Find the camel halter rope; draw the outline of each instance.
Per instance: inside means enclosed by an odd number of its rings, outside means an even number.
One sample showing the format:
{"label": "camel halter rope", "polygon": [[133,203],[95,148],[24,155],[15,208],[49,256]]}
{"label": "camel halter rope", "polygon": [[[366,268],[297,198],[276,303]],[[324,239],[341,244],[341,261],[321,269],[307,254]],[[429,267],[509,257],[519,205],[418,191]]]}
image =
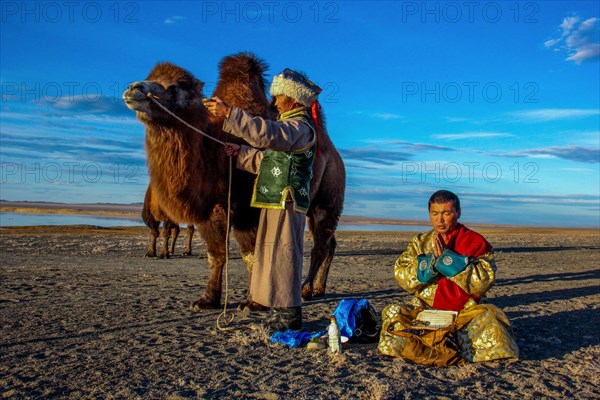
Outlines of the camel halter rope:
{"label": "camel halter rope", "polygon": [[[227,208],[227,213],[226,236],[225,243],[226,247],[225,258],[225,289],[224,308],[217,318],[216,323],[217,328],[222,331],[233,330],[233,327],[225,328],[221,326],[220,322],[221,318],[227,318],[228,292],[228,275],[229,253],[229,240],[230,222],[231,200],[232,172],[233,167],[232,164],[233,157],[229,155],[229,170],[228,185]],[[226,143],[208,134],[186,122],[163,105],[158,101],[158,97],[149,92],[148,92],[146,96],[164,111],[189,128],[207,138],[225,146]],[[233,313],[229,321],[225,320],[227,324],[231,323],[235,317]]]}

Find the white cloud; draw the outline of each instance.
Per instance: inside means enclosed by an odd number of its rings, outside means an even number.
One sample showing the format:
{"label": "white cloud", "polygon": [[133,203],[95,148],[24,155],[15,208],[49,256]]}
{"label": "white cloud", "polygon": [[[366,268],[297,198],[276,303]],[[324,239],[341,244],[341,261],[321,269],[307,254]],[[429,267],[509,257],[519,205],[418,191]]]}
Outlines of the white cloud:
{"label": "white cloud", "polygon": [[117,125],[136,126],[140,125],[139,121],[136,120],[134,115],[128,116],[114,116],[103,114],[99,115],[87,114],[69,114],[57,113],[53,114],[49,113],[15,112],[10,112],[0,111],[0,118],[4,121],[12,120],[13,121],[28,121],[33,124],[37,124],[43,122],[61,121],[62,122],[71,122],[100,123],[113,128]]}
{"label": "white cloud", "polygon": [[539,109],[535,110],[512,112],[508,114],[522,121],[537,122],[553,121],[557,120],[581,118],[600,115],[600,111],[596,109]]}
{"label": "white cloud", "polygon": [[600,149],[596,147],[572,146],[552,146],[554,147],[541,148],[524,150],[517,152],[505,154],[498,154],[498,156],[511,157],[547,158],[562,159],[572,161],[596,164],[600,162]]}
{"label": "white cloud", "polygon": [[166,19],[165,18],[164,24],[170,25],[173,24],[177,23],[184,20],[186,18],[182,16],[172,16]]}
{"label": "white cloud", "polygon": [[598,57],[600,54],[600,44],[592,44],[583,48],[578,50],[572,55],[565,60],[573,61],[579,64],[586,59]]}
{"label": "white cloud", "polygon": [[375,118],[387,120],[401,119],[404,117],[400,115],[392,113],[373,113],[369,115]]}
{"label": "white cloud", "polygon": [[506,137],[513,136],[512,134],[497,132],[465,132],[461,133],[445,134],[440,134],[432,135],[432,137],[436,139],[451,140],[478,139],[481,138]]}
{"label": "white cloud", "polygon": [[547,40],[544,44],[545,47],[554,49],[554,51],[565,52],[569,55],[565,60],[572,61],[580,65],[583,61],[600,57],[600,45],[598,39],[600,28],[600,19],[595,17],[581,21],[578,17],[575,16],[571,17],[566,17],[560,25],[561,33],[560,37]]}
{"label": "white cloud", "polygon": [[402,115],[394,113],[384,112],[380,112],[358,111],[354,111],[350,113],[353,115],[365,116],[378,119],[389,120],[396,120],[403,119],[406,118]]}
{"label": "white cloud", "polygon": [[561,170],[563,171],[581,173],[594,173],[595,171],[594,169],[586,168],[578,168],[572,167],[574,168],[562,168]]}
{"label": "white cloud", "polygon": [[462,117],[445,117],[445,118],[448,122],[455,123],[461,123],[468,122],[469,120],[468,118]]}
{"label": "white cloud", "polygon": [[563,30],[564,33],[568,33],[572,30],[575,25],[579,20],[579,18],[577,17],[566,17],[563,21],[560,26]]}

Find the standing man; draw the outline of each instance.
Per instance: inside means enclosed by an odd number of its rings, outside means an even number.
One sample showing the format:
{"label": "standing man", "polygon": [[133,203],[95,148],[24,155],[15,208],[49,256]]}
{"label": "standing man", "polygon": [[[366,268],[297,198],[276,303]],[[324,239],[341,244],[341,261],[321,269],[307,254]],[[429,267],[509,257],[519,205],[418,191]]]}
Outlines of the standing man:
{"label": "standing man", "polygon": [[[509,321],[503,311],[491,304],[484,304],[485,295],[495,280],[496,268],[492,246],[479,234],[458,223],[461,214],[460,199],[452,192],[441,190],[434,193],[429,200],[429,214],[433,229],[414,237],[395,263],[394,274],[400,286],[415,297],[406,305],[390,305],[382,312],[383,322],[379,348],[383,354],[395,356],[411,356],[410,349],[405,349],[409,342],[401,335],[406,326],[397,325],[400,315],[414,314],[423,310],[444,310],[458,313],[457,319],[465,325],[451,333],[452,341],[458,344],[457,354],[464,360],[471,362],[518,357],[518,347]],[[426,357],[416,361],[426,364],[434,362]],[[430,357],[440,357],[435,351],[430,353]]]}
{"label": "standing man", "polygon": [[228,155],[237,157],[236,167],[257,174],[250,206],[261,208],[250,287],[250,294],[253,301],[270,308],[270,314],[265,324],[268,329],[278,331],[290,329],[297,330],[302,328],[301,293],[305,218],[310,202],[310,181],[312,177],[312,168],[317,146],[317,111],[319,107],[317,99],[321,89],[303,75],[286,68],[282,73],[274,77],[270,90],[279,114],[278,121],[272,121],[253,116],[240,109],[228,105],[217,98],[204,101],[208,111],[216,116],[224,117],[223,130],[247,141],[253,147],[228,143],[225,149]]}

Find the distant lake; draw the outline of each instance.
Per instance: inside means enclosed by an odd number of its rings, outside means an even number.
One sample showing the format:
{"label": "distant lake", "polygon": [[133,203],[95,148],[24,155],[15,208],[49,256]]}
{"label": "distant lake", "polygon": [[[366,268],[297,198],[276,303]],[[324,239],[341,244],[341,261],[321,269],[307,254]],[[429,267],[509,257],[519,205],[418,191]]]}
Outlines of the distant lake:
{"label": "distant lake", "polygon": [[91,215],[71,214],[35,213],[22,213],[2,212],[0,215],[0,227],[13,226],[27,226],[50,225],[90,225],[106,227],[121,226],[143,226],[144,224],[141,218],[131,218]]}
{"label": "distant lake", "polygon": [[398,231],[419,232],[423,232],[431,230],[431,226],[419,225],[412,225],[390,224],[345,224],[341,223],[338,227],[338,230],[343,231]]}
{"label": "distant lake", "polygon": [[[24,213],[2,212],[0,215],[0,227],[13,226],[65,225],[89,225],[106,227],[123,226],[145,226],[141,218],[130,217],[102,216],[93,215],[71,214],[33,213]],[[344,231],[397,231],[420,232],[428,231],[432,227],[421,225],[370,224],[340,224],[337,230]]]}

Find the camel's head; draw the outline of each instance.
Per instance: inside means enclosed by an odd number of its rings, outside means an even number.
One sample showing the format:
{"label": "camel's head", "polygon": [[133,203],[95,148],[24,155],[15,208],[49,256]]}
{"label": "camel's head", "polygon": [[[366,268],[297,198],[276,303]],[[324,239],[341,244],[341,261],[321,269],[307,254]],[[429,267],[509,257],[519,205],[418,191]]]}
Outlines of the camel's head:
{"label": "camel's head", "polygon": [[195,78],[191,73],[171,63],[158,63],[144,81],[140,81],[130,84],[123,94],[123,98],[127,106],[136,112],[139,119],[144,122],[158,121],[172,118],[148,97],[152,96],[172,112],[181,116],[200,108],[205,109],[202,104],[203,92],[203,83]]}

